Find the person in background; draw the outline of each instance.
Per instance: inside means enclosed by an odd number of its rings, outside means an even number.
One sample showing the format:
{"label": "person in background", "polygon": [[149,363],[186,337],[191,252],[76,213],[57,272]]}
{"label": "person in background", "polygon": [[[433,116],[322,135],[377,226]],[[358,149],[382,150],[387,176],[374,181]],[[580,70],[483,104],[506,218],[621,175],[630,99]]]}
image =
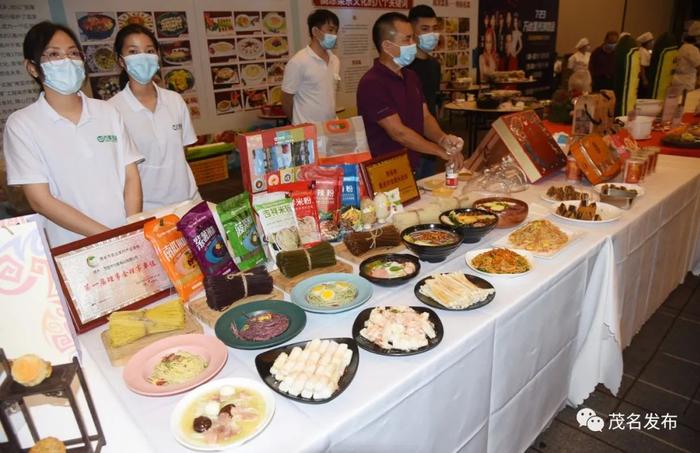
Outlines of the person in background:
{"label": "person in background", "polygon": [[618,40],[618,32],[614,31],[607,31],[603,44],[595,49],[592,53],[589,60],[589,71],[592,78],[593,90],[598,91],[605,89],[613,90],[613,82],[615,62],[615,46]]}
{"label": "person in background", "polygon": [[514,13],[513,18],[513,28],[511,32],[512,36],[512,48],[513,46],[512,54],[517,57],[522,50],[523,46],[522,37],[522,32],[519,28],[519,17],[518,13]]}
{"label": "person in background", "polygon": [[406,68],[413,62],[417,52],[411,23],[407,16],[396,12],[390,12],[379,17],[372,27],[372,40],[379,54],[373,66],[360,80],[357,91],[357,100],[358,112],[364,119],[368,142],[373,156],[377,157],[408,148],[412,166],[418,179],[428,176],[428,171],[421,166],[420,154],[432,155],[449,162],[459,169],[463,166],[462,146],[464,141],[457,136],[445,134],[427,107],[421,88],[421,84],[416,73]]}
{"label": "person in background", "polygon": [[[429,111],[433,117],[437,118],[437,101],[441,78],[441,66],[438,60],[429,55],[434,50],[438,43],[440,34],[436,32],[437,26],[437,17],[433,9],[426,5],[417,5],[410,9],[408,16],[417,40],[417,51],[415,61],[406,67],[416,72],[421,82],[423,94]],[[433,155],[421,154],[419,158],[419,167],[424,174],[433,174],[437,171],[438,157]]]}
{"label": "person in background", "polygon": [[563,88],[558,89],[553,95],[548,118],[551,122],[571,124],[572,118],[572,114],[576,100],[582,95],[590,93],[591,89],[591,77],[589,71],[587,69],[575,71],[569,78],[568,83],[568,90]]}
{"label": "person in background", "polygon": [[569,57],[568,61],[567,68],[573,72],[581,70],[588,71],[590,57],[591,57],[589,40],[585,37],[578,41],[575,47],[575,52]]}
{"label": "person in background", "polygon": [[698,78],[697,76],[700,71],[700,49],[697,48],[700,46],[700,21],[692,21],[689,27],[683,43],[680,47],[676,59],[676,63],[671,83],[671,86],[678,86],[684,90],[691,91],[697,87]]}
{"label": "person in background", "polygon": [[506,53],[504,58],[501,61],[503,66],[502,67],[503,70],[512,71],[518,69],[518,61],[516,55],[512,52],[514,52],[514,48],[512,40],[512,34],[508,33],[505,37],[505,49]]}
{"label": "person in background", "polygon": [[130,24],[121,29],[115,37],[114,51],[122,71],[120,78],[121,91],[108,101],[121,113],[130,136],[141,154],[145,155],[146,161],[138,166],[143,190],[143,207],[146,211],[190,200],[201,200],[192,172],[186,160],[184,147],[197,141],[188,108],[181,95],[176,92],[158,87],[152,80],[160,67],[157,41],[152,31],[142,25]]}
{"label": "person in background", "polygon": [[484,46],[481,54],[479,57],[479,72],[480,82],[483,83],[487,81],[489,75],[498,70],[499,64],[499,58],[495,48],[495,34],[493,29],[487,29],[484,35]]}
{"label": "person in background", "polygon": [[11,114],[5,125],[3,146],[7,169],[8,185],[20,185],[32,209],[47,220],[45,227],[50,245],[54,247],[124,225],[127,217],[141,211],[141,186],[137,165],[142,159],[132,142],[116,109],[105,101],[88,98],[80,90],[85,78],[84,57],[74,33],[65,26],[45,21],[35,25],[27,32],[23,44],[24,65],[28,73],[40,86],[42,91],[37,101]]}
{"label": "person in background", "polygon": [[310,42],[308,46],[298,51],[286,65],[282,86],[282,105],[285,113],[291,120],[293,124],[309,122],[321,122],[336,118],[336,87],[340,80],[339,71],[340,65],[338,57],[331,51],[336,44],[339,27],[339,18],[332,12],[324,9],[320,9],[313,12],[308,16],[307,21]]}
{"label": "person in background", "polygon": [[640,88],[639,86],[640,93],[645,93],[649,86],[649,69],[651,62],[651,54],[654,43],[654,37],[651,32],[646,32],[638,36],[636,40],[640,44],[638,49],[640,60]]}

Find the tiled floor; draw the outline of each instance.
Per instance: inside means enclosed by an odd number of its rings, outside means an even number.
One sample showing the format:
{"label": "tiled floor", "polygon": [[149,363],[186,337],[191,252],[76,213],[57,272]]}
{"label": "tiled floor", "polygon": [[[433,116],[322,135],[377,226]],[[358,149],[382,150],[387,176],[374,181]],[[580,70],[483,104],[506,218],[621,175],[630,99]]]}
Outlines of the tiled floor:
{"label": "tiled floor", "polygon": [[[585,427],[580,427],[575,417],[579,409],[567,407],[559,413],[548,429],[541,433],[527,453],[628,452],[633,453],[700,452],[700,278],[689,274],[682,285],[676,289],[633,339],[632,343],[624,352],[624,372],[622,385],[618,395],[614,396],[601,386],[580,406],[591,408],[606,421],[602,432],[594,432]],[[654,414],[662,415],[667,413],[677,415],[677,425],[675,429],[664,429],[659,422],[659,429],[643,429],[645,424],[654,419]],[[623,414],[612,419],[624,418],[624,430],[609,430],[611,414]],[[629,429],[633,414],[638,414],[642,429]]]}

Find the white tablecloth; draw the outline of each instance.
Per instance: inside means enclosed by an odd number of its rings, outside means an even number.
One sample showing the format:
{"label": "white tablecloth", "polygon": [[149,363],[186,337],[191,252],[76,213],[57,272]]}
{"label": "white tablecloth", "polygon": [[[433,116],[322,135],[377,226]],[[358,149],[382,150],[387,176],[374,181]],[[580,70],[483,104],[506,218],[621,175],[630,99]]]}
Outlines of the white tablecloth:
{"label": "white tablecloth", "polygon": [[[553,259],[538,259],[532,273],[515,279],[490,278],[498,293],[492,303],[480,309],[466,312],[438,311],[446,332],[438,348],[420,355],[400,358],[379,356],[361,350],[358,373],[349,388],[332,403],[306,406],[276,395],[277,411],[268,429],[237,451],[434,451],[515,452],[525,450],[565,403],[581,403],[600,381],[615,392],[622,381],[622,349],[689,269],[700,270],[700,159],[661,156],[658,172],[644,183],[647,193],[617,222],[582,227],[569,222],[556,221],[585,233]],[[180,397],[148,398],[130,393],[121,378],[121,369],[110,366],[96,330],[80,336],[86,354],[85,365],[108,439],[107,451],[172,452],[183,451],[169,431],[169,415]],[[365,306],[337,315],[308,314],[307,328],[293,341],[330,336],[350,336],[352,323],[359,310],[376,305],[420,305],[413,295],[413,282],[396,289],[375,288],[375,295]],[[509,232],[496,229],[478,244],[464,245],[441,264],[423,264],[423,272],[465,270],[464,252],[486,246]],[[254,366],[255,351],[229,350],[229,360],[219,377],[236,376],[258,379]],[[532,217],[546,213],[550,205],[538,197],[549,185],[562,182],[563,176],[552,177],[515,196],[530,203]]]}

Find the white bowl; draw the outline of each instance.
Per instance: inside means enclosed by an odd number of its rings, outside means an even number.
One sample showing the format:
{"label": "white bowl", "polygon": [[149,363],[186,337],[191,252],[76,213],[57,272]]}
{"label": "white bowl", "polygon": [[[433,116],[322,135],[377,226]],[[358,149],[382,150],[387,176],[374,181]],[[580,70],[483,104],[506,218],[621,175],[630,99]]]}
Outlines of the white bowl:
{"label": "white bowl", "polygon": [[640,140],[649,138],[652,130],[652,126],[654,119],[653,117],[645,116],[638,116],[633,120],[627,122],[625,127],[629,130],[632,136],[636,140]]}
{"label": "white bowl", "polygon": [[661,112],[663,107],[663,100],[651,99],[637,99],[635,106],[635,110],[638,115],[648,117],[654,117],[658,116]]}

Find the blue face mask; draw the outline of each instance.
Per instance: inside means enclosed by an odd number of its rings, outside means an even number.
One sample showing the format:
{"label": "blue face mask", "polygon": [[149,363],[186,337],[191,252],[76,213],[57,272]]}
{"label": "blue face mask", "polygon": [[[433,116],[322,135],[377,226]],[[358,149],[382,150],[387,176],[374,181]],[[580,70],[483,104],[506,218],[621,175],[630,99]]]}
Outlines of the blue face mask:
{"label": "blue face mask", "polygon": [[141,54],[126,55],[128,56],[123,57],[126,65],[126,70],[128,74],[140,84],[143,85],[150,83],[153,77],[159,68],[158,56],[154,54],[139,53]]}
{"label": "blue face mask", "polygon": [[404,67],[410,65],[414,60],[417,52],[417,48],[415,44],[400,46],[394,43],[390,43],[400,48],[400,53],[398,57],[393,57],[393,62],[400,67]]}
{"label": "blue face mask", "polygon": [[41,63],[41,68],[44,75],[43,84],[55,91],[64,95],[69,95],[78,92],[84,81],[85,77],[84,61],[65,58],[61,60]]}
{"label": "blue face mask", "polygon": [[604,46],[606,50],[611,51],[615,49],[616,45],[616,44],[605,43]]}
{"label": "blue face mask", "polygon": [[434,50],[438,43],[439,39],[439,33],[431,32],[432,33],[427,33],[419,35],[419,40],[418,45],[422,50],[426,52],[430,52]]}
{"label": "blue face mask", "polygon": [[326,33],[324,33],[323,38],[320,42],[321,47],[328,50],[334,48],[336,44],[337,39],[337,35]]}

